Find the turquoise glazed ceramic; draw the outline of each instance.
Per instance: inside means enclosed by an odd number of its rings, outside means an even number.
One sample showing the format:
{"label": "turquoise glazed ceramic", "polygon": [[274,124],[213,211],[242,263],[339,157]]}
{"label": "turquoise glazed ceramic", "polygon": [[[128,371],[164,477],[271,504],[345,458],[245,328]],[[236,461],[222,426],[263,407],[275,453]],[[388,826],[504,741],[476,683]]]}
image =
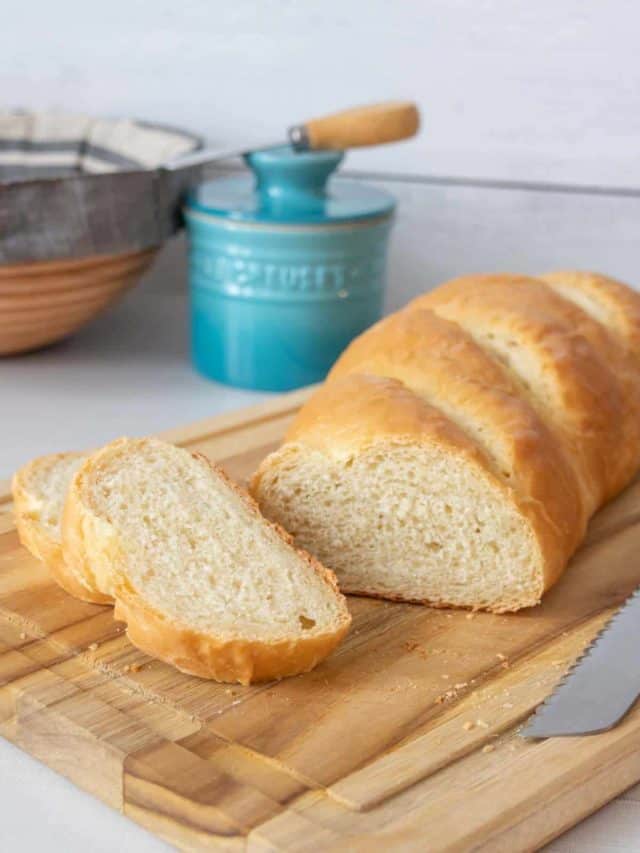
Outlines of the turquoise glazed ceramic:
{"label": "turquoise glazed ceramic", "polygon": [[251,154],[246,159],[254,174],[225,178],[202,185],[188,196],[185,211],[190,243],[190,281],[193,360],[198,370],[208,377],[234,386],[262,390],[287,390],[320,381],[350,340],[382,316],[387,243],[394,207],[392,196],[357,182],[329,178],[343,156],[341,152],[296,153],[288,147]]}

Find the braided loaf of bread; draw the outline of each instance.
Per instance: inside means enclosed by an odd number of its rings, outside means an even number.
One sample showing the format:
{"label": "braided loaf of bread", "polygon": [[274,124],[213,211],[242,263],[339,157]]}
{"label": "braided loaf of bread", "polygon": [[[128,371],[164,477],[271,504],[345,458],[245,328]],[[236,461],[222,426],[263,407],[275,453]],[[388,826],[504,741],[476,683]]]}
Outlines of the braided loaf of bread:
{"label": "braided loaf of bread", "polygon": [[346,349],[321,387],[298,414],[284,445],[261,464],[251,487],[264,513],[287,528],[299,543],[337,573],[343,592],[504,612],[535,604],[559,577],[584,536],[588,520],[599,507],[626,487],[640,467],[640,296],[625,285],[595,274],[568,272],[533,278],[515,275],[478,275],[451,280],[373,326]]}

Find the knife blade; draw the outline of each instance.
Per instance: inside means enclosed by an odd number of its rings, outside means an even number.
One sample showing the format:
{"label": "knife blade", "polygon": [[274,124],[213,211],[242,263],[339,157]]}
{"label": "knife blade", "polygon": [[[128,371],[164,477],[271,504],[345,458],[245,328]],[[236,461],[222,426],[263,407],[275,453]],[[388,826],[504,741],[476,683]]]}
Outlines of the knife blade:
{"label": "knife blade", "polygon": [[626,601],[577,660],[551,694],[538,708],[520,733],[523,738],[540,738],[593,734],[611,729],[625,716],[640,694],[640,587]]}

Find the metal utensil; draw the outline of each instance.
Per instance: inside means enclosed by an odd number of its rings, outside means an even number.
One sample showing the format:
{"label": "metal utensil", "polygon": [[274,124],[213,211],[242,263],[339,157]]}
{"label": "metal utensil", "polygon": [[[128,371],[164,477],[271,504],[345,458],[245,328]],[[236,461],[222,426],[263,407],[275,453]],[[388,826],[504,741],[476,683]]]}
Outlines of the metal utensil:
{"label": "metal utensil", "polygon": [[277,147],[288,143],[298,150],[343,149],[384,144],[408,138],[416,134],[420,122],[418,109],[413,102],[395,101],[348,109],[325,117],[312,119],[292,127],[288,130],[288,139],[261,143],[240,149],[221,149],[207,148],[177,158],[165,164],[164,168],[173,171],[195,166],[202,166],[221,160],[238,156],[248,152]]}
{"label": "metal utensil", "polygon": [[627,600],[576,662],[554,691],[537,710],[520,734],[528,738],[581,735],[603,732],[615,726],[629,710],[640,694],[640,588]]}

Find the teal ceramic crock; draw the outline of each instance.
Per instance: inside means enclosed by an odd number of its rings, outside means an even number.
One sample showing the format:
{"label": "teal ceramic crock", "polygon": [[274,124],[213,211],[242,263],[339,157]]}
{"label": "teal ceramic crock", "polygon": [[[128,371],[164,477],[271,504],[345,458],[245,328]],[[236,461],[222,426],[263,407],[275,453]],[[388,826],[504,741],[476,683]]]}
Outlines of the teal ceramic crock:
{"label": "teal ceramic crock", "polygon": [[358,182],[328,178],[343,158],[342,152],[297,153],[287,146],[246,156],[253,174],[220,179],[201,185],[188,196],[184,212],[189,236],[189,273],[191,297],[192,354],[196,368],[207,377],[238,387],[262,390],[288,390],[322,380],[333,362],[354,336],[380,318],[383,306],[387,245],[395,202],[390,195]]}

